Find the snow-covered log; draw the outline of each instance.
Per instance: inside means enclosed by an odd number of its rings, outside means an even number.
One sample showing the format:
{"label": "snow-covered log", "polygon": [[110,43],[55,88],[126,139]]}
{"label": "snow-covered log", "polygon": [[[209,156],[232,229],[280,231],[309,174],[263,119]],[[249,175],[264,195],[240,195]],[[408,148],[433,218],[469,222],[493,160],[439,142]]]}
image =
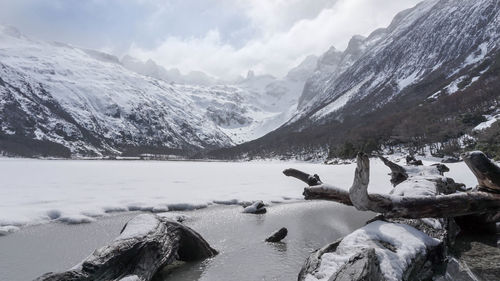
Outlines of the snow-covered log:
{"label": "snow-covered log", "polygon": [[456,233],[448,230],[451,228],[445,225],[447,219],[424,219],[420,220],[406,220],[402,223],[380,220],[376,220],[357,230],[341,239],[314,252],[306,261],[299,275],[299,281],[306,280],[310,281],[329,280],[341,281],[370,280],[376,281],[417,280],[431,280],[432,276],[436,274],[438,265],[443,263],[449,238],[453,238]]}
{"label": "snow-covered log", "polygon": [[[367,190],[370,176],[369,159],[366,154],[360,153],[357,157],[357,167],[355,171],[353,185],[348,190],[320,182],[316,185],[304,188],[305,199],[318,199],[329,200],[353,206],[360,210],[381,213],[388,217],[416,218],[437,217],[454,217],[496,211],[500,211],[500,194],[482,191],[455,192],[462,189],[463,185],[455,182],[450,178],[441,175],[449,169],[442,164],[431,166],[412,166],[402,167],[382,157],[382,161],[391,169],[391,182],[395,187],[390,194],[368,194]],[[487,183],[490,189],[494,184],[497,166],[490,162],[492,166],[487,170],[492,172],[482,172],[477,180]],[[479,164],[469,164],[472,170],[481,171],[483,161],[479,161]],[[298,178],[308,183],[311,176],[306,177],[303,175]],[[295,172],[291,174],[289,169],[284,171],[285,175],[298,175],[299,173]]]}
{"label": "snow-covered log", "polygon": [[200,260],[214,256],[218,253],[195,231],[177,222],[151,214],[142,214],[135,217],[126,224],[117,238],[108,245],[97,250],[78,265],[68,271],[59,273],[48,273],[36,279],[36,281],[65,281],[69,280],[76,281],[105,280],[136,281],[146,281],[151,280],[157,271],[176,260],[187,261]]}
{"label": "snow-covered log", "polygon": [[[391,170],[391,183],[396,187],[388,194],[368,194],[367,189],[369,182],[369,157],[364,154],[358,154],[354,181],[349,191],[320,182],[316,185],[305,188],[306,199],[322,199],[331,200],[353,206],[360,210],[374,211],[381,214],[366,225],[341,239],[316,251],[308,258],[299,275],[299,280],[430,280],[439,270],[439,265],[444,265],[448,248],[453,242],[459,228],[455,222],[454,217],[472,214],[481,214],[500,210],[500,194],[475,190],[468,192],[461,192],[464,185],[455,183],[453,179],[444,177],[443,173],[448,171],[447,167],[441,164],[430,166],[400,166],[383,157],[379,157]],[[471,153],[470,160],[465,160],[477,176],[480,186],[486,185],[489,190],[495,190],[494,186],[499,183],[497,175],[498,168],[481,153]],[[300,176],[308,182],[309,177]]]}
{"label": "snow-covered log", "polygon": [[404,168],[408,175],[407,179],[396,186],[390,194],[368,194],[367,189],[369,181],[369,159],[367,155],[363,154],[359,154],[357,160],[357,166],[355,174],[354,182],[349,191],[349,196],[354,206],[360,210],[368,210],[384,214],[385,217],[419,218],[434,217],[454,217],[500,210],[500,194],[479,191],[463,192],[456,192],[461,185],[454,182],[453,179],[441,176],[441,172],[438,166],[416,166]]}

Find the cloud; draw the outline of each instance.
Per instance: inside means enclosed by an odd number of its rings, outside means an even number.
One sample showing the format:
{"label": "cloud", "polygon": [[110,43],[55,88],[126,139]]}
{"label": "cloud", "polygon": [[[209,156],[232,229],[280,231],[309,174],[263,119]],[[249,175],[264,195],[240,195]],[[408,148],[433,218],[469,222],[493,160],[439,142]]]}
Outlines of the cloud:
{"label": "cloud", "polygon": [[254,70],[258,73],[268,73],[278,76],[284,76],[290,68],[296,65],[307,56],[311,54],[319,55],[328,49],[332,45],[339,49],[344,49],[352,36],[356,34],[367,35],[376,28],[387,26],[396,13],[406,8],[412,7],[420,1],[414,0],[320,0],[316,1],[304,0],[237,0],[235,3],[242,13],[249,21],[249,25],[254,31],[254,36],[238,47],[223,39],[223,35],[218,28],[209,30],[202,36],[185,38],[177,36],[169,36],[154,48],[144,48],[138,43],[134,43],[129,50],[130,54],[144,60],[151,58],[167,68],[176,67],[182,71],[201,70],[219,77],[225,77],[243,74],[250,69]]}
{"label": "cloud", "polygon": [[39,39],[60,41],[87,48],[107,50],[116,55],[121,56],[127,53],[144,60],[151,59],[168,68],[176,67],[184,72],[200,70],[222,78],[244,74],[250,69],[260,73],[268,73],[282,77],[288,70],[310,54],[320,55],[332,45],[339,49],[343,49],[353,34],[367,35],[376,28],[386,26],[398,11],[415,5],[420,0],[191,0],[1,0],[0,5],[0,22],[18,27],[23,33]]}

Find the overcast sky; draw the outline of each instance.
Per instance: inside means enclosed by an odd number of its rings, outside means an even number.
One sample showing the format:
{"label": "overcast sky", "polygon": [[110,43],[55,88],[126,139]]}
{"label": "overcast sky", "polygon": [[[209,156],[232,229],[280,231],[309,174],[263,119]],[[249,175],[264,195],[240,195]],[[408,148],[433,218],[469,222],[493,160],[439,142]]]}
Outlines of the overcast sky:
{"label": "overcast sky", "polygon": [[343,51],[351,37],[356,34],[367,35],[376,28],[387,26],[396,13],[417,4],[421,0],[0,0],[0,23],[14,26],[27,35],[41,39],[65,42],[78,46],[101,50],[120,56],[128,54],[144,60],[151,59],[168,68],[178,67],[181,71],[201,70],[218,77],[229,77],[246,73],[250,68],[259,74],[266,73],[281,76],[310,54],[320,55],[332,45]]}

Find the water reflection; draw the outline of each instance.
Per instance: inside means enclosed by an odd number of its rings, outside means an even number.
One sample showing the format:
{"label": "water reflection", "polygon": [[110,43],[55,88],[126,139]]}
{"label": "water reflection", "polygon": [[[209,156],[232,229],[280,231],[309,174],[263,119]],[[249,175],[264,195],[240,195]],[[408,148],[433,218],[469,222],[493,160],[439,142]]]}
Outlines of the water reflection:
{"label": "water reflection", "polygon": [[[220,208],[213,208],[199,213],[196,220],[191,220],[186,223],[205,237],[213,247],[219,250],[220,254],[208,261],[199,263],[187,263],[165,274],[157,276],[156,281],[185,281],[194,280],[205,281],[209,280],[226,281],[237,280],[241,281],[270,280],[295,280],[307,256],[314,250],[334,241],[344,235],[363,225],[373,215],[356,211],[352,208],[329,202],[304,202],[300,203],[276,205],[269,208],[267,214],[262,215],[242,214],[240,207]],[[282,242],[276,243],[263,242],[268,236],[281,227],[285,227],[289,230],[288,235]]]}

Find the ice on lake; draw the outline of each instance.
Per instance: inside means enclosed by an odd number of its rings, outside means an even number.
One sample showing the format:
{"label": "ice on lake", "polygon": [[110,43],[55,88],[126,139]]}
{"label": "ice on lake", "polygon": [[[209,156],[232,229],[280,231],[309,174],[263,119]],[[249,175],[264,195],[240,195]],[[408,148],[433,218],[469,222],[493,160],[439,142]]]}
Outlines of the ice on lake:
{"label": "ice on lake", "polygon": [[[293,162],[218,162],[156,161],[42,160],[0,158],[0,231],[7,232],[16,229],[11,227],[55,221],[70,223],[85,223],[112,212],[140,210],[163,212],[169,210],[181,210],[202,208],[215,203],[227,203],[234,204],[245,201],[262,200],[266,202],[277,202],[292,199],[301,199],[304,183],[292,178],[285,177],[282,173],[284,169],[292,167],[311,173],[318,173],[324,181],[347,189],[352,183],[355,164],[343,165],[329,165]],[[371,166],[370,192],[388,192],[392,188],[389,182],[389,170],[380,160],[372,159]],[[474,178],[463,163],[448,164],[451,170],[448,175],[470,186],[475,186]]]}

